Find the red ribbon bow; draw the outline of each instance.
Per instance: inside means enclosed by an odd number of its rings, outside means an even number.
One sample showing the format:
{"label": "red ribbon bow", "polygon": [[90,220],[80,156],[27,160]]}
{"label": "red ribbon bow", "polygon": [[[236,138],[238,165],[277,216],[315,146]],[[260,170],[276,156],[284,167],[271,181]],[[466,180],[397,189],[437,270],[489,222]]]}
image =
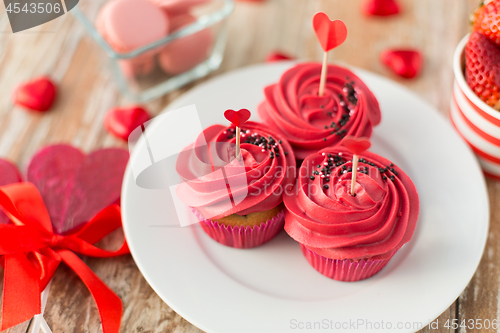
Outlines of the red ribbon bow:
{"label": "red ribbon bow", "polygon": [[0,263],[4,268],[2,322],[1,331],[21,323],[41,312],[41,293],[49,282],[61,261],[65,263],[78,275],[89,290],[95,300],[101,319],[103,331],[107,333],[119,332],[123,306],[121,300],[75,253],[100,258],[112,257],[130,253],[125,241],[117,251],[106,251],[92,245],[122,225],[120,209],[117,205],[107,207],[77,231],[66,235],[54,234],[48,211],[37,188],[32,183],[18,183],[0,187],[0,207],[9,217],[14,224],[0,224]]}

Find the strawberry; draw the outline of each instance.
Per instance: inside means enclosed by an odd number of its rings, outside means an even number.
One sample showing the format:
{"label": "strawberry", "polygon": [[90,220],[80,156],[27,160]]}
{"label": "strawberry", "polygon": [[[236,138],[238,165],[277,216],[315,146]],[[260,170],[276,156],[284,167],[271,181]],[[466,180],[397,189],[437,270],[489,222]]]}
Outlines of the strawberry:
{"label": "strawberry", "polygon": [[498,45],[500,45],[500,0],[493,0],[482,6],[474,13],[473,31],[481,33],[489,39]]}
{"label": "strawberry", "polygon": [[473,32],[470,37],[466,47],[466,64],[465,77],[468,84],[477,96],[479,96],[485,103],[498,110],[500,109],[500,48],[479,32]]}

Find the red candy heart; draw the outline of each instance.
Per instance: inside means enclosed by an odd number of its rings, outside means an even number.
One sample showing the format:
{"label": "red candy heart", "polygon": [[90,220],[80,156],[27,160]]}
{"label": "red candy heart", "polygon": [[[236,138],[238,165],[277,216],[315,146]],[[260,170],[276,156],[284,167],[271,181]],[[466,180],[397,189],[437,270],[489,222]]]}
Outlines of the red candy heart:
{"label": "red candy heart", "polygon": [[226,110],[224,114],[225,118],[233,124],[238,127],[240,127],[250,118],[251,114],[252,113],[248,110],[246,109],[242,109],[238,111],[230,110]]}
{"label": "red candy heart", "polygon": [[143,108],[139,106],[136,106],[128,108],[115,108],[108,111],[104,119],[104,125],[107,130],[112,134],[126,141],[128,140],[128,138],[132,131],[146,122],[150,119],[148,112]]}
{"label": "red candy heart", "polygon": [[366,15],[381,16],[388,16],[397,14],[400,12],[400,8],[398,4],[395,0],[369,0],[365,2],[364,1],[362,9]]}
{"label": "red candy heart", "polygon": [[[0,186],[2,186],[15,183],[22,182],[22,177],[17,167],[8,161],[0,159]],[[0,210],[0,223],[9,223],[9,218]]]}
{"label": "red candy heart", "polygon": [[129,155],[126,150],[112,148],[98,150],[86,155],[79,150],[69,145],[55,145],[43,149],[34,155],[28,167],[27,174],[27,180],[35,184],[42,196],[48,210],[55,232],[61,234],[74,229],[87,222],[103,209],[112,204],[119,203],[122,181]]}
{"label": "red candy heart", "polygon": [[352,154],[359,155],[365,151],[370,148],[371,144],[369,138],[365,137],[356,138],[353,136],[346,136],[342,141],[342,143]]}
{"label": "red candy heart", "polygon": [[14,91],[13,96],[14,103],[20,106],[27,108],[31,110],[43,112],[49,110],[55,100],[56,94],[56,86],[48,77],[42,77],[19,85]]}
{"label": "red candy heart", "polygon": [[279,51],[275,51],[270,53],[269,53],[267,57],[266,58],[266,62],[273,62],[287,60],[292,60],[295,58]]}
{"label": "red candy heart", "polygon": [[347,36],[347,28],[343,22],[339,20],[331,21],[325,13],[319,11],[313,18],[313,27],[323,50],[327,52],[342,44],[346,40]]}
{"label": "red candy heart", "polygon": [[386,64],[390,68],[397,74],[405,78],[412,78],[416,76],[420,73],[422,66],[423,59],[419,51],[413,50],[388,50],[381,53],[381,58],[382,62]]}

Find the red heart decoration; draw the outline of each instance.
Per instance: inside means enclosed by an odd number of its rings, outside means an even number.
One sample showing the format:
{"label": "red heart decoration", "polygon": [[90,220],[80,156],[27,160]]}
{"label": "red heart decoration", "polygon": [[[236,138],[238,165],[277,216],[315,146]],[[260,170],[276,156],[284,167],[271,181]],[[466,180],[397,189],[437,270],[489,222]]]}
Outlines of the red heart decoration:
{"label": "red heart decoration", "polygon": [[388,16],[397,14],[400,12],[400,8],[398,4],[395,0],[369,0],[365,2],[364,1],[362,9],[366,15],[379,16]]}
{"label": "red heart decoration", "polygon": [[292,60],[295,58],[279,51],[274,51],[270,53],[269,53],[267,57],[266,58],[266,62],[273,62],[287,60]]}
{"label": "red heart decoration", "polygon": [[55,85],[48,77],[41,77],[28,82],[20,84],[15,90],[13,94],[13,99],[15,104],[31,110],[43,112],[49,110],[55,99],[57,90]]}
{"label": "red heart decoration", "polygon": [[421,55],[419,51],[413,50],[404,50],[388,50],[384,51],[381,55],[381,60],[390,68],[397,74],[405,78],[412,78],[416,76],[420,73],[422,66],[423,60]]}
{"label": "red heart decoration", "polygon": [[250,117],[251,116],[251,112],[250,111],[246,109],[242,109],[238,111],[236,111],[229,109],[230,110],[226,110],[224,114],[225,118],[237,127],[241,127]]}
{"label": "red heart decoration", "polygon": [[[22,177],[17,167],[13,164],[6,160],[0,159],[0,186],[2,186],[15,183],[22,182]],[[0,209],[0,223],[9,223],[9,218]]]}
{"label": "red heart decoration", "polygon": [[126,141],[133,130],[140,126],[146,122],[151,118],[148,113],[142,106],[135,106],[127,108],[115,108],[108,111],[104,119],[104,125],[107,130],[112,134]]}
{"label": "red heart decoration", "polygon": [[103,209],[112,204],[119,203],[122,181],[129,155],[126,150],[113,148],[97,150],[87,155],[70,145],[55,145],[43,149],[33,156],[27,170],[27,180],[33,183],[39,189],[48,210],[55,232],[59,234],[65,233],[78,227],[91,219]]}
{"label": "red heart decoration", "polygon": [[342,141],[342,143],[352,154],[359,155],[365,151],[370,148],[371,144],[369,138],[365,137],[356,138],[353,136],[346,136]]}
{"label": "red heart decoration", "polygon": [[323,12],[319,12],[313,16],[313,27],[323,50],[327,52],[342,44],[346,40],[347,36],[347,28],[342,20],[337,20],[331,21],[327,15]]}

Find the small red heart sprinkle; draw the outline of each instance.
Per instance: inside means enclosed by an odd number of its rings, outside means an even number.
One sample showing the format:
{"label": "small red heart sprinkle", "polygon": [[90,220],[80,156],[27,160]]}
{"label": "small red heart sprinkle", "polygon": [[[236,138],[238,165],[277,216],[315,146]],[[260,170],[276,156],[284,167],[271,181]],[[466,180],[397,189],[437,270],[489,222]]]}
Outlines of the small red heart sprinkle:
{"label": "small red heart sprinkle", "polygon": [[292,60],[295,58],[287,54],[283,53],[279,51],[274,51],[270,53],[269,53],[266,58],[266,62],[273,62],[287,60]]}
{"label": "small red heart sprinkle", "polygon": [[346,136],[342,141],[342,143],[352,154],[359,155],[365,151],[370,148],[371,144],[369,138],[365,137],[356,138],[353,136]]}
{"label": "small red heart sprinkle", "polygon": [[55,99],[57,90],[55,85],[48,77],[41,77],[25,83],[20,84],[15,90],[13,94],[13,100],[15,104],[31,110],[43,112],[49,110]]}
{"label": "small red heart sprinkle", "polygon": [[126,141],[127,141],[129,136],[132,132],[135,129],[150,119],[148,112],[141,106],[133,106],[126,108],[115,108],[108,111],[104,119],[104,125],[107,130],[112,134]]}
{"label": "small red heart sprinkle", "polygon": [[313,27],[323,50],[327,52],[342,44],[346,40],[347,36],[347,28],[342,20],[337,20],[331,21],[327,15],[322,12],[318,12],[313,18]]}
{"label": "small red heart sprinkle", "polygon": [[416,76],[420,73],[422,67],[423,59],[419,51],[409,49],[407,50],[399,49],[401,50],[388,50],[384,51],[381,55],[381,60],[390,68],[397,74],[405,78],[412,78]]}
{"label": "small red heart sprinkle", "polygon": [[376,16],[388,16],[397,14],[400,12],[400,8],[398,4],[395,0],[369,0],[364,2],[362,8],[363,12],[367,15]]}
{"label": "small red heart sprinkle", "polygon": [[238,127],[240,127],[249,119],[251,115],[250,111],[246,109],[242,109],[238,111],[236,111],[229,109],[231,110],[226,110],[224,114],[225,118],[233,124]]}

